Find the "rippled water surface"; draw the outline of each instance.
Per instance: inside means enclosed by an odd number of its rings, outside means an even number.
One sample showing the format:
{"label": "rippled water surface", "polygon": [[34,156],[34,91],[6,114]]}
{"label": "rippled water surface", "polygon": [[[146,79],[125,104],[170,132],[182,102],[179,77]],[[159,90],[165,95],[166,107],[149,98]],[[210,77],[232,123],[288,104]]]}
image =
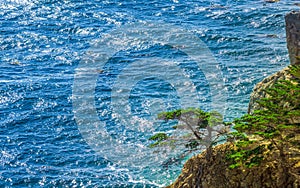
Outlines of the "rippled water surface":
{"label": "rippled water surface", "polygon": [[[204,43],[214,57],[215,72],[214,76],[224,87],[222,92],[226,99],[221,105],[224,109],[224,116],[227,121],[246,113],[250,94],[255,84],[264,78],[289,64],[285,40],[284,15],[291,10],[299,8],[290,1],[284,0],[277,3],[265,3],[261,1],[228,0],[200,1],[177,0],[169,1],[105,1],[91,0],[87,2],[82,1],[42,0],[1,0],[0,5],[0,169],[0,187],[52,187],[157,187],[170,184],[180,172],[183,161],[169,162],[170,153],[156,154],[147,147],[149,137],[153,132],[168,131],[168,124],[156,120],[156,116],[160,111],[175,109],[184,106],[196,106],[208,110],[214,108],[214,86],[206,72],[211,62],[199,65],[183,47],[191,45],[199,45],[198,40]],[[193,42],[184,41],[179,46],[154,42],[156,36],[163,36],[167,41],[171,38],[166,34],[161,35],[159,31],[186,32],[198,38]],[[127,40],[130,35],[123,31],[128,26],[134,31],[143,31],[139,37],[146,40]],[[93,55],[110,53],[110,44],[125,47],[111,53],[106,62],[100,62],[102,57]],[[151,27],[145,29],[145,23],[152,23]],[[79,79],[82,85],[77,85]],[[84,100],[78,102],[79,97]]]}

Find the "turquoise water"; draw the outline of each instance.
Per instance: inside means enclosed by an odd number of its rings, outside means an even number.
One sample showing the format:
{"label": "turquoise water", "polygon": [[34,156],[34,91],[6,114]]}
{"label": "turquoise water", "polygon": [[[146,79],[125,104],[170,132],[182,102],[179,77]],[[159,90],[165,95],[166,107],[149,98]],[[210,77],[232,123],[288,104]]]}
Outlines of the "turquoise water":
{"label": "turquoise water", "polygon": [[[290,11],[299,9],[290,1],[281,1],[277,3],[264,3],[264,1],[237,1],[232,0],[198,1],[177,0],[169,1],[102,1],[92,0],[87,2],[77,1],[66,1],[2,0],[0,4],[0,155],[0,187],[158,187],[171,183],[180,172],[183,161],[168,162],[181,150],[157,154],[147,148],[149,136],[154,132],[169,131],[169,124],[156,120],[157,113],[186,106],[194,106],[209,110],[217,107],[224,111],[224,119],[228,121],[246,113],[251,91],[256,83],[289,64],[285,40],[284,15]],[[198,51],[189,52],[189,46],[203,47]],[[202,60],[193,59],[197,54],[204,55]],[[107,61],[103,61],[102,54],[107,55]],[[133,37],[134,31],[141,32]],[[214,96],[220,94],[221,98]]]}

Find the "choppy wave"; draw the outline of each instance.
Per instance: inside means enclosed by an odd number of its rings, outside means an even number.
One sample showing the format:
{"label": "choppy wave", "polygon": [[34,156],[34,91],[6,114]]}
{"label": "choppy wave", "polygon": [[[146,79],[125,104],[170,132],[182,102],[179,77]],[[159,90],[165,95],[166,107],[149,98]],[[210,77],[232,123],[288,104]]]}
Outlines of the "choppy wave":
{"label": "choppy wave", "polygon": [[[262,79],[289,64],[285,40],[284,15],[292,9],[298,9],[290,0],[269,4],[262,1],[186,1],[154,1],[140,2],[132,0],[126,1],[102,1],[94,0],[87,2],[54,0],[56,1],[14,0],[5,0],[0,2],[0,113],[0,186],[46,186],[87,187],[91,186],[106,187],[157,187],[172,182],[179,173],[183,162],[176,163],[172,168],[157,167],[156,172],[146,166],[123,166],[96,153],[86,142],[78,128],[74,117],[72,89],[77,66],[88,53],[91,46],[115,29],[131,23],[148,22],[167,23],[183,28],[199,37],[209,48],[219,64],[228,96],[225,120],[230,120],[246,113],[249,96],[254,85]],[[174,109],[180,106],[176,90],[166,82],[156,78],[149,78],[141,80],[131,89],[129,102],[132,107],[125,112],[135,114],[134,118],[122,123],[118,119],[118,115],[109,108],[112,86],[123,66],[140,59],[159,56],[158,61],[163,59],[166,67],[172,61],[187,61],[181,52],[169,46],[154,46],[136,43],[137,49],[118,52],[104,67],[99,69],[95,94],[95,102],[99,119],[105,120],[107,131],[114,137],[121,137],[123,141],[146,147],[147,137],[143,134],[147,129],[155,131],[167,130],[166,126],[155,123],[155,113],[165,109]],[[209,85],[200,70],[193,69],[193,63],[178,66],[185,70],[185,74],[196,80],[193,88],[198,94],[202,108],[209,110],[211,99]],[[130,129],[130,125],[138,125],[139,131]],[[123,91],[115,90],[117,96],[122,97]],[[139,137],[138,144],[134,138]],[[146,122],[145,117],[150,117]]]}

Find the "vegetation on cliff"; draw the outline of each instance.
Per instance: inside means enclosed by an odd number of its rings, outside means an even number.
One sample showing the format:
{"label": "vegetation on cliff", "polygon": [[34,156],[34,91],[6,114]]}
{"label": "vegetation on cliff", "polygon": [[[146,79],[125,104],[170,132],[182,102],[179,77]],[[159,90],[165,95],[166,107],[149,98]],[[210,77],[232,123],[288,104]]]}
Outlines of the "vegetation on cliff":
{"label": "vegetation on cliff", "polygon": [[[206,151],[199,155],[192,158],[186,163],[182,173],[171,187],[276,187],[295,187],[300,186],[300,81],[300,65],[289,66],[290,80],[278,80],[270,88],[264,89],[268,97],[257,100],[259,108],[252,113],[237,119],[233,122],[235,131],[227,134],[226,131],[218,131],[215,135],[210,137],[209,143],[206,147]],[[174,119],[185,120],[185,128],[189,129],[193,139],[187,139],[188,143],[193,143],[195,147],[203,143],[203,137],[208,138],[200,133],[202,128],[207,129],[206,134],[216,125],[225,124],[220,122],[213,124],[208,123],[209,118],[216,117],[209,113],[195,110],[182,112],[181,110],[161,114],[164,119]],[[227,142],[212,149],[212,146],[217,142],[213,141],[219,135],[223,135],[226,133]],[[190,121],[189,116],[195,118],[201,121]],[[202,116],[195,116],[195,112],[199,112]],[[170,139],[167,135],[164,140]],[[185,118],[180,118],[183,113]]]}
{"label": "vegetation on cliff", "polygon": [[190,108],[186,109],[181,109],[167,112],[163,112],[158,115],[158,119],[166,121],[171,121],[175,120],[179,122],[178,124],[172,127],[174,131],[168,133],[159,132],[148,139],[154,142],[148,147],[153,148],[158,148],[158,151],[161,151],[165,148],[169,148],[174,149],[184,145],[184,148],[179,155],[175,161],[180,160],[186,156],[194,151],[198,151],[206,150],[208,154],[212,152],[212,146],[213,146],[225,139],[225,135],[229,132],[229,128],[227,124],[223,122],[223,118],[221,114],[215,111],[210,112],[206,112],[200,109],[194,108]]}
{"label": "vegetation on cliff", "polygon": [[[229,168],[250,168],[254,166],[259,166],[262,161],[274,160],[274,158],[270,158],[268,154],[278,153],[277,157],[278,165],[277,164],[278,170],[284,172],[282,175],[282,183],[288,183],[291,179],[300,179],[300,172],[292,168],[295,166],[299,166],[300,152],[300,71],[300,66],[290,66],[289,71],[292,80],[279,80],[271,87],[265,90],[269,97],[258,100],[259,110],[255,110],[252,114],[248,114],[234,121],[234,129],[238,132],[231,133],[234,138],[238,138],[234,145],[234,146],[227,158],[233,161]],[[282,184],[285,188],[288,185]]]}

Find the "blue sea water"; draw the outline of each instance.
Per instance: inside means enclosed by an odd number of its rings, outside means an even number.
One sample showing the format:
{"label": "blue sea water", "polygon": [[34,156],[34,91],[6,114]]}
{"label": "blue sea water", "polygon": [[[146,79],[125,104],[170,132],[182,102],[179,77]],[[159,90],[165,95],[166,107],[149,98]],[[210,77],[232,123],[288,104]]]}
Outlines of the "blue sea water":
{"label": "blue sea water", "polygon": [[[289,64],[286,46],[284,15],[290,11],[299,9],[292,1],[284,0],[277,3],[266,3],[262,1],[235,0],[191,1],[186,0],[146,1],[91,0],[86,2],[74,0],[0,0],[0,187],[159,187],[171,183],[179,174],[184,161],[169,162],[169,153],[155,153],[147,147],[149,137],[153,132],[168,131],[169,124],[155,120],[157,113],[190,105],[196,100],[197,106],[209,111],[215,106],[214,94],[213,77],[220,82],[225,103],[220,104],[224,109],[224,119],[229,121],[246,113],[251,91],[256,83]],[[184,46],[200,45],[199,40],[202,46],[206,46],[214,60],[199,65],[195,59],[191,59],[189,52],[184,50]],[[178,46],[153,41],[160,35],[167,41],[174,31],[180,39],[180,32],[187,36],[193,35],[196,42],[186,40]],[[100,62],[102,54],[109,55],[106,62]],[[187,105],[181,103],[188,89]],[[130,30],[141,32],[131,39]],[[216,73],[211,76],[206,74],[209,69]],[[111,52],[110,46],[122,47]],[[211,62],[216,67],[208,68]]]}

